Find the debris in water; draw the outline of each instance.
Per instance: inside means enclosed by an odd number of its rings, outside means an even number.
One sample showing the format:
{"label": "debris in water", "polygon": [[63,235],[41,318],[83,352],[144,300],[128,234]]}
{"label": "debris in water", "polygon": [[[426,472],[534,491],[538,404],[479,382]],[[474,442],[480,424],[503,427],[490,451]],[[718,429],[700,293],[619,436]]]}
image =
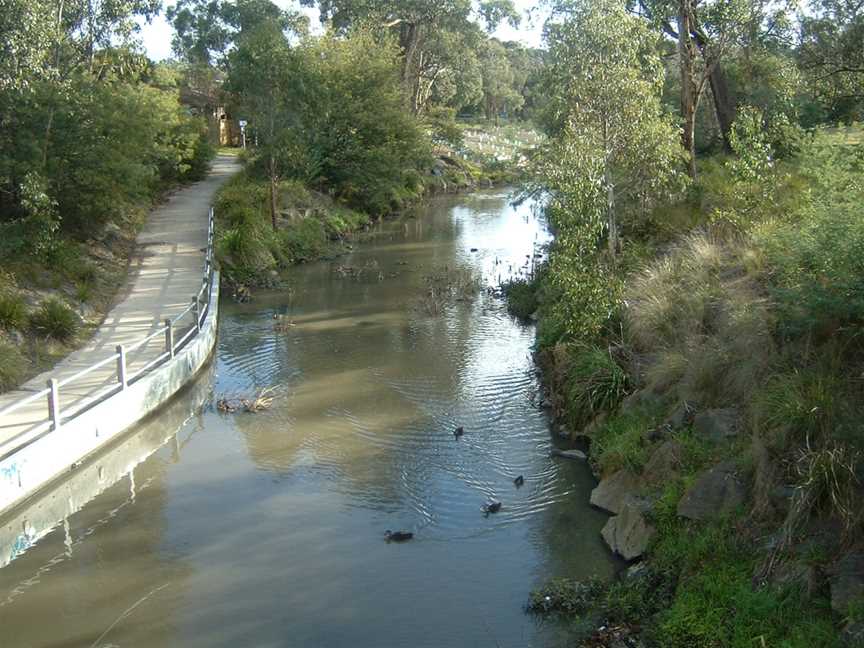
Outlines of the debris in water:
{"label": "debris in water", "polygon": [[273,386],[259,390],[253,397],[220,397],[217,401],[216,406],[218,411],[225,413],[233,413],[242,410],[251,413],[257,413],[268,409],[272,406],[273,400],[272,394],[276,391],[277,387]]}

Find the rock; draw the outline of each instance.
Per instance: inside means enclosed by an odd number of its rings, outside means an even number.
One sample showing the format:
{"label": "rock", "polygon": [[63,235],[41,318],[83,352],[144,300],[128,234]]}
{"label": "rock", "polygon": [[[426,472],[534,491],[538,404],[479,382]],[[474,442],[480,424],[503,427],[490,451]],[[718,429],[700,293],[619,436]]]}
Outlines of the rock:
{"label": "rock", "polygon": [[806,595],[807,599],[815,597],[824,581],[824,577],[820,570],[816,567],[797,560],[793,560],[780,564],[772,573],[770,579],[771,584],[783,588],[792,588]]}
{"label": "rock", "polygon": [[740,417],[737,408],[725,408],[723,409],[713,409],[705,410],[696,414],[693,419],[693,429],[696,434],[715,442],[721,442],[738,435],[740,428]]}
{"label": "rock", "polygon": [[652,409],[660,407],[666,401],[665,397],[648,389],[643,389],[632,393],[623,400],[620,406],[620,412],[628,412],[639,409]]}
{"label": "rock", "polygon": [[556,456],[568,459],[583,460],[587,460],[587,455],[583,452],[579,450],[575,449],[571,450],[562,450],[555,448],[553,448],[550,453],[552,456]]}
{"label": "rock", "polygon": [[590,498],[590,503],[594,506],[601,508],[616,515],[620,513],[627,496],[633,494],[639,488],[640,482],[638,476],[626,469],[622,469],[601,480],[597,487],[593,489]]}
{"label": "rock", "polygon": [[687,427],[693,423],[695,413],[695,409],[691,404],[686,401],[681,401],[661,425],[671,430],[679,430]]}
{"label": "rock", "polygon": [[103,228],[99,240],[110,246],[120,240],[124,237],[123,230],[116,224],[112,222],[107,222]]}
{"label": "rock", "polygon": [[860,646],[864,645],[864,621],[849,621],[844,627],[842,633],[842,639],[845,645],[852,646]]}
{"label": "rock", "polygon": [[607,418],[607,412],[602,412],[583,428],[580,434],[585,437],[590,437],[598,431],[600,427],[604,424]]}
{"label": "rock", "polygon": [[629,561],[642,556],[647,549],[651,539],[655,533],[655,529],[648,524],[641,509],[628,498],[621,508],[621,512],[608,520],[601,532],[602,537],[612,551]]}
{"label": "rock", "polygon": [[745,500],[746,490],[744,485],[738,476],[734,462],[722,462],[698,475],[695,481],[682,497],[677,508],[677,515],[694,520],[704,520],[716,518],[732,511],[743,504]]}
{"label": "rock", "polygon": [[659,445],[650,456],[643,469],[642,478],[646,484],[654,486],[660,485],[676,475],[680,466],[680,458],[683,449],[679,443],[673,440],[668,440]]}
{"label": "rock", "polygon": [[848,615],[850,603],[864,596],[864,552],[850,552],[834,564],[828,571],[831,602],[832,609],[842,616]]}

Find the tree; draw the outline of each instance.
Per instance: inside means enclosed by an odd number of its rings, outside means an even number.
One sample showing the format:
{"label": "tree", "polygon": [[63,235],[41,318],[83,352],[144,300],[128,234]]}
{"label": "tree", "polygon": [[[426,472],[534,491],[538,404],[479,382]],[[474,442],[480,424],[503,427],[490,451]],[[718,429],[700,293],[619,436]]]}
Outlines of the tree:
{"label": "tree", "polygon": [[281,163],[284,149],[291,130],[298,122],[297,108],[294,99],[297,95],[296,81],[298,77],[295,60],[288,42],[278,23],[263,22],[244,31],[238,41],[237,47],[229,56],[230,75],[227,90],[234,94],[239,105],[248,114],[251,128],[255,131],[258,141],[257,147],[260,158],[266,161],[267,174],[270,182],[270,209],[272,228],[277,230],[278,198],[278,184],[282,174]]}
{"label": "tree", "polygon": [[[449,66],[442,61],[441,41],[449,34],[470,34],[477,31],[476,19],[482,21],[487,30],[491,31],[503,20],[517,25],[519,16],[511,0],[485,0],[479,3],[476,12],[470,0],[400,0],[396,1],[374,0],[302,0],[303,4],[319,7],[322,22],[330,23],[338,32],[345,33],[352,27],[360,26],[384,34],[396,36],[401,54],[401,76],[405,95],[414,114],[422,112],[425,106],[423,99],[431,96],[435,84],[444,79],[441,69]],[[450,51],[442,59],[451,61],[458,58],[460,51]]]}
{"label": "tree", "polygon": [[190,64],[206,66],[227,64],[226,53],[243,32],[251,32],[260,25],[269,24],[283,32],[306,33],[309,21],[297,11],[281,9],[269,0],[177,0],[176,4],[168,8],[166,16],[174,28],[172,46],[176,55],[183,61]]}
{"label": "tree", "polygon": [[785,26],[786,8],[784,2],[770,3],[759,0],[639,0],[630,7],[676,43],[680,82],[680,107],[682,118],[682,144],[691,156],[689,171],[692,178],[696,176],[695,147],[696,114],[706,87],[710,86],[715,112],[726,147],[731,150],[729,138],[736,111],[736,99],[731,91],[725,67],[726,60],[736,47],[755,43]]}
{"label": "tree", "polygon": [[815,93],[829,107],[829,116],[833,119],[844,118],[848,120],[861,119],[864,114],[864,43],[864,3],[859,0],[814,0],[811,4],[811,13],[801,17],[799,63],[802,69],[808,76]]}
{"label": "tree", "polygon": [[609,258],[614,261],[620,245],[618,212],[628,202],[642,208],[652,200],[670,190],[678,180],[679,148],[675,145],[676,129],[669,116],[663,113],[660,101],[664,71],[657,53],[657,37],[652,35],[644,22],[628,12],[620,0],[589,0],[568,3],[564,22],[549,26],[549,87],[558,89],[551,101],[559,133],[539,158],[541,180],[552,192],[554,205],[566,236],[577,240],[575,247],[588,255],[605,234]]}
{"label": "tree", "polygon": [[495,119],[496,125],[502,111],[512,112],[521,108],[524,101],[522,96],[515,87],[515,78],[507,51],[503,45],[495,39],[490,39],[485,45],[481,59],[483,87],[483,106],[487,121]]}

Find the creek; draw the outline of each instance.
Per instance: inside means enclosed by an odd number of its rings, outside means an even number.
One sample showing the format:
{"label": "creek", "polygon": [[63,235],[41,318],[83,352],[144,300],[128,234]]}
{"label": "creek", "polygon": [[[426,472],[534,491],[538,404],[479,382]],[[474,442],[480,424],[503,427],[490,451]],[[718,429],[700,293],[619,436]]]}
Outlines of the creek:
{"label": "creek", "polygon": [[[379,225],[356,242],[349,255],[296,267],[287,276],[291,289],[258,293],[250,304],[222,304],[219,341],[212,367],[161,414],[89,464],[105,487],[90,500],[72,485],[59,485],[32,506],[62,502],[71,512],[44,530],[36,528],[37,511],[3,522],[40,538],[0,571],[0,643],[4,648],[78,646],[182,647],[245,646],[336,647],[512,647],[564,645],[567,629],[557,622],[542,622],[522,611],[530,590],[552,576],[609,577],[617,567],[598,537],[606,516],[588,506],[592,478],[585,464],[549,456],[555,441],[547,414],[533,403],[539,386],[531,355],[534,330],[510,318],[500,297],[485,288],[523,269],[550,234],[530,201],[514,206],[506,189],[434,198],[412,218]],[[480,279],[484,288],[471,298],[447,299],[428,313],[426,276],[457,272]],[[239,396],[274,386],[270,408],[256,413],[218,411],[219,396]],[[385,543],[386,529],[411,531],[415,538],[405,543]],[[503,502],[499,513],[485,516],[480,507],[493,499]],[[521,489],[512,481],[523,474]]]}

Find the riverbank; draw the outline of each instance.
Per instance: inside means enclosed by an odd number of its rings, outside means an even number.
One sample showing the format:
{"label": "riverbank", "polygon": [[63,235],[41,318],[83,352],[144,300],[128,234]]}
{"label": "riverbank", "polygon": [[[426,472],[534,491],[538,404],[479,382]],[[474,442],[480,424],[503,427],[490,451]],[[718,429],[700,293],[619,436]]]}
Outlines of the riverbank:
{"label": "riverbank", "polygon": [[478,157],[472,161],[447,148],[437,155],[414,191],[401,196],[388,211],[374,214],[353,208],[325,192],[314,189],[297,180],[282,180],[277,187],[277,215],[274,229],[271,213],[269,182],[248,169],[233,179],[220,190],[216,202],[216,214],[218,225],[217,258],[226,281],[237,299],[245,300],[254,288],[273,287],[280,284],[282,271],[295,264],[336,256],[350,252],[354,237],[369,229],[374,221],[409,212],[431,196],[515,183],[520,173],[514,162]]}
{"label": "riverbank", "polygon": [[54,239],[41,254],[26,253],[4,254],[0,260],[0,394],[10,391],[51,369],[69,355],[88,346],[110,312],[127,294],[123,291],[137,258],[146,255],[136,241],[146,225],[151,212],[166,207],[176,195],[207,176],[209,166],[216,158],[217,164],[236,157],[231,152],[217,159],[209,148],[200,154],[199,164],[181,179],[162,180],[143,201],[125,205],[114,218],[96,227],[91,224],[79,230],[55,232]]}
{"label": "riverbank", "polygon": [[634,645],[671,647],[820,646],[861,645],[864,602],[862,458],[861,376],[864,355],[859,332],[864,316],[860,288],[864,281],[859,259],[864,247],[859,207],[864,196],[862,149],[819,134],[795,156],[742,173],[739,160],[704,161],[701,177],[686,202],[659,208],[641,228],[625,230],[624,251],[601,296],[608,301],[593,312],[582,307],[588,298],[574,281],[567,251],[553,247],[550,262],[536,282],[511,287],[512,309],[523,317],[536,310],[538,357],[546,379],[545,403],[575,440],[590,447],[590,462],[599,481],[590,502],[611,515],[601,535],[610,549],[635,564],[615,583],[594,588],[552,586],[541,591],[560,598],[559,610],[596,618],[605,629],[581,638],[586,646]]}
{"label": "riverbank", "polygon": [[[185,310],[201,287],[208,236],[208,217],[209,207],[219,186],[238,170],[233,156],[218,156],[206,179],[175,192],[164,205],[152,211],[137,238],[137,255],[133,257],[128,280],[118,299],[86,344],[68,354],[48,371],[26,382],[17,389],[0,396],[0,409],[45,388],[48,377],[62,380],[112,356],[118,345],[129,345],[140,341],[163,324],[165,318],[173,318]],[[60,391],[59,408],[66,411],[87,400],[94,392],[118,381],[116,362],[102,366]],[[46,399],[39,399],[4,417],[0,425],[0,442],[9,441],[47,419]],[[130,377],[165,350],[164,338],[158,338],[128,354],[126,362]]]}

